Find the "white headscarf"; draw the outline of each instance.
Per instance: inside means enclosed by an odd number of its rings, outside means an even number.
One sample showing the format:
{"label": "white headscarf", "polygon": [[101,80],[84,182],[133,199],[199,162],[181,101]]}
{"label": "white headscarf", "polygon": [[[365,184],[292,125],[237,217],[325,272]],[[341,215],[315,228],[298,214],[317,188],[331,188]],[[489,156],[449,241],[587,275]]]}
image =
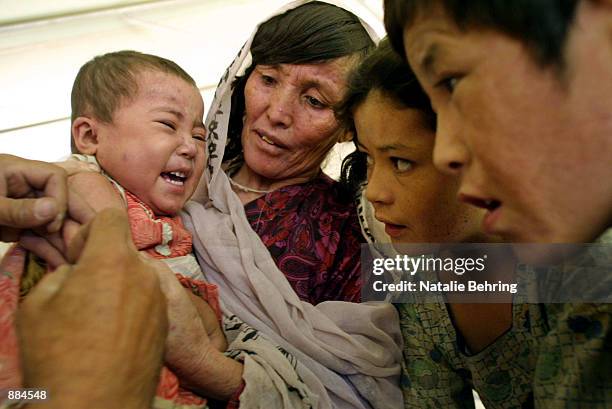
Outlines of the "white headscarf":
{"label": "white headscarf", "polygon": [[[221,169],[222,153],[226,143],[231,104],[232,83],[251,63],[250,48],[256,29],[219,82],[206,122],[209,133],[207,170],[197,194],[198,202],[192,201],[187,204],[183,217],[187,226],[194,234],[194,248],[207,280],[219,286],[219,292],[224,313],[237,315],[240,319],[258,330],[297,358],[296,370],[299,376],[317,398],[316,408],[402,408],[403,401],[399,383],[401,355],[401,338],[397,313],[391,303],[359,304],[335,301],[325,302],[315,306],[300,300],[258,236],[252,229],[245,215],[243,204],[232,190],[227,176]],[[276,12],[275,16],[310,1],[293,1]],[[359,15],[364,15],[339,1],[326,1]],[[376,42],[377,36],[371,26],[362,20],[365,28]],[[291,407],[291,402],[285,402],[284,407]],[[373,24],[382,27],[378,20]]]}

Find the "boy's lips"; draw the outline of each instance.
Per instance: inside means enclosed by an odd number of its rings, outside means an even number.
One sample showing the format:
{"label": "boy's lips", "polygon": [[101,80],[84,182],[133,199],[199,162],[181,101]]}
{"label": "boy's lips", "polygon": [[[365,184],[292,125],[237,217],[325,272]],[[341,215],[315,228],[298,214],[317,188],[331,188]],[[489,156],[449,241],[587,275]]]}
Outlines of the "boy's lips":
{"label": "boy's lips", "polygon": [[499,200],[491,198],[492,199],[484,199],[476,196],[466,195],[468,194],[459,193],[459,200],[466,203],[470,204],[474,206],[486,209],[490,211],[494,211],[496,209],[501,206],[501,202]]}
{"label": "boy's lips", "polygon": [[459,200],[461,201],[480,208],[486,209],[487,212],[483,220],[482,227],[483,231],[488,234],[493,234],[497,233],[495,226],[501,216],[502,202],[496,199],[490,198],[484,199],[480,197],[459,193]]}
{"label": "boy's lips", "polygon": [[160,175],[165,181],[173,185],[178,186],[184,186],[184,185],[191,175],[193,169],[186,167],[170,171],[163,171]]}

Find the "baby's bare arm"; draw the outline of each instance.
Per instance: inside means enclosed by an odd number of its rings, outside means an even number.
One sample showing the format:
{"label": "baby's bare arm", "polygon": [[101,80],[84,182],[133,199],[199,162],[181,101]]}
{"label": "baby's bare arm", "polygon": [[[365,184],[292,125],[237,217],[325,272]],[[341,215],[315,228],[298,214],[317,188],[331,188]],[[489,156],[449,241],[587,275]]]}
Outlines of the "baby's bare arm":
{"label": "baby's bare arm", "polygon": [[106,177],[101,174],[93,172],[85,172],[81,173],[77,173],[69,177],[68,181],[69,187],[75,191],[97,212],[107,208],[125,209],[125,205],[118,191],[114,188],[112,184]]}

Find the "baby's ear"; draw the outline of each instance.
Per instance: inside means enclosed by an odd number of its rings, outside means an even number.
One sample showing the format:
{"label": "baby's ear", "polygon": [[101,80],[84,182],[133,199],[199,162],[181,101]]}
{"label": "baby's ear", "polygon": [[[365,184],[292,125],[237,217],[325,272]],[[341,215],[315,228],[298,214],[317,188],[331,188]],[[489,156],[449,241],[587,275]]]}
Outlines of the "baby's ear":
{"label": "baby's ear", "polygon": [[73,121],[71,130],[72,134],[73,144],[77,151],[72,153],[78,153],[90,155],[95,155],[98,147],[98,122],[94,119],[84,116],[80,116]]}

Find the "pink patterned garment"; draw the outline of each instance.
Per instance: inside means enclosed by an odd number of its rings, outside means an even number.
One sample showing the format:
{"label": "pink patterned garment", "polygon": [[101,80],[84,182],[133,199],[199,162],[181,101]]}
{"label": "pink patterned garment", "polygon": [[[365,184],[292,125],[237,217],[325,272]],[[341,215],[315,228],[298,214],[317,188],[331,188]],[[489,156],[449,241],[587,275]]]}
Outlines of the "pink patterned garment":
{"label": "pink patterned garment", "polygon": [[361,297],[360,256],[360,243],[366,242],[361,233],[355,205],[349,197],[344,197],[337,183],[322,172],[318,177],[306,183],[284,187],[269,193],[245,205],[246,214],[250,223],[270,252],[280,270],[283,272],[301,300],[316,304],[328,300],[359,302]]}
{"label": "pink patterned garment", "polygon": [[[15,314],[19,302],[21,277],[25,269],[26,251],[15,245],[7,253],[0,263],[0,390],[21,387],[22,383],[16,334],[14,323]],[[167,245],[170,257],[178,257],[190,254],[192,249],[192,239],[179,217],[155,217],[150,209],[127,191],[126,198],[128,206],[128,216],[134,243],[138,249],[160,259],[165,257],[154,249],[164,241],[164,223],[171,227],[171,240]],[[207,400],[181,388],[177,376],[165,367],[161,371],[154,407],[168,407],[190,409],[205,408]],[[217,287],[199,280],[186,278],[177,274],[177,277],[183,286],[208,302],[220,321],[221,317]]]}

